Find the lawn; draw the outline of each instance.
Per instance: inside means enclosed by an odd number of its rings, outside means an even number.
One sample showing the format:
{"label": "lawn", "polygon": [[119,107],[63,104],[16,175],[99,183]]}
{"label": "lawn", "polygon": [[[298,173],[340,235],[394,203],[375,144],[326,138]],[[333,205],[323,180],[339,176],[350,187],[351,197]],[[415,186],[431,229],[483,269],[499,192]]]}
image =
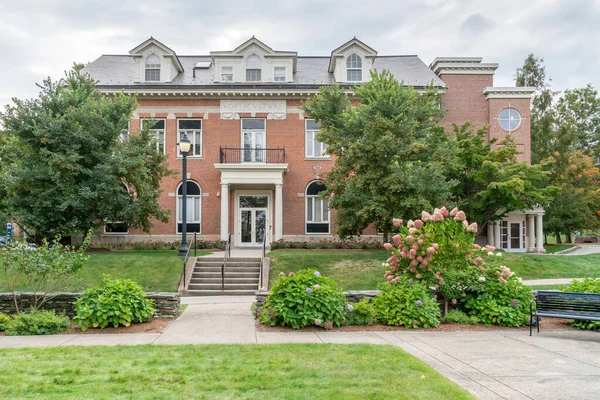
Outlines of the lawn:
{"label": "lawn", "polygon": [[545,248],[547,254],[550,254],[569,249],[575,247],[574,245],[547,245],[543,248]]}
{"label": "lawn", "polygon": [[[268,256],[272,259],[270,277],[270,287],[280,272],[288,273],[292,271],[296,272],[301,269],[312,268],[319,270],[324,275],[337,281],[341,290],[368,290],[377,289],[377,284],[383,282],[384,269],[381,265],[390,255],[389,251],[381,250],[349,251],[342,250],[289,250],[269,252]],[[577,256],[558,255],[554,256],[527,254],[505,253],[501,262],[524,279],[567,278],[600,277],[600,254]]]}
{"label": "lawn", "polygon": [[121,399],[179,399],[184,398],[207,399],[303,399],[314,398],[337,399],[474,399],[471,395],[421,361],[409,355],[397,347],[375,345],[288,344],[280,345],[137,346],[37,348],[0,350],[0,398]]}
{"label": "lawn", "polygon": [[316,269],[324,275],[335,280],[342,290],[363,290],[376,289],[378,283],[383,282],[385,270],[381,264],[390,257],[390,252],[383,250],[288,250],[271,252],[267,255],[272,259],[270,274],[270,286],[273,284],[280,272],[288,273],[308,268]]}
{"label": "lawn", "polygon": [[[128,278],[143,286],[146,291],[153,292],[176,292],[182,272],[182,261],[177,255],[177,251],[125,251],[123,252],[89,252],[90,260],[76,276],[72,284],[65,289],[71,291],[76,291],[96,285],[100,282],[103,274],[108,274],[113,278]],[[8,290],[3,272],[0,276],[0,293]],[[27,291],[27,285],[22,285],[18,290]]]}

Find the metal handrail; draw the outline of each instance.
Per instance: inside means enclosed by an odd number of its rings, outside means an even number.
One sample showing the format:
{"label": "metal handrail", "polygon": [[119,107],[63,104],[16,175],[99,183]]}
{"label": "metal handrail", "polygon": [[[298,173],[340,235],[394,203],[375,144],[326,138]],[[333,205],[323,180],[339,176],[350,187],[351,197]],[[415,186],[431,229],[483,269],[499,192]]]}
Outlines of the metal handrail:
{"label": "metal handrail", "polygon": [[263,244],[262,249],[260,266],[259,277],[259,289],[262,288],[263,288],[263,269],[265,256],[266,250],[266,241],[267,240],[263,239]]}
{"label": "metal handrail", "polygon": [[231,234],[229,234],[228,237],[225,250],[224,259],[221,268],[221,282],[222,280],[221,290],[224,290],[224,285],[225,273],[227,264],[227,260],[230,255],[231,249]]}
{"label": "metal handrail", "polygon": [[228,148],[220,147],[220,163],[285,163],[285,148]]}
{"label": "metal handrail", "polygon": [[[183,289],[186,289],[186,281],[187,283],[186,274],[186,268],[189,255],[191,248],[192,247],[188,247],[186,254],[183,261]],[[196,257],[197,251],[197,233],[195,232],[193,233],[194,251],[194,257]]]}

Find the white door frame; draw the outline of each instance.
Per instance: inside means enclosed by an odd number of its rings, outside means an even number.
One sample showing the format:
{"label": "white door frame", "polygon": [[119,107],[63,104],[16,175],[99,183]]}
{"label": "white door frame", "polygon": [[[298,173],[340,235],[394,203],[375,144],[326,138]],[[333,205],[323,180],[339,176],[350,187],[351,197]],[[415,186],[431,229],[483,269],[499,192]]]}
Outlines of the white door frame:
{"label": "white door frame", "polygon": [[[526,238],[525,238],[523,233],[523,229],[525,225],[524,221],[520,218],[510,218],[510,217],[503,221],[507,223],[507,248],[503,250],[510,252],[525,252],[526,250],[523,244]],[[511,224],[519,224],[519,237],[518,235],[519,243],[519,247],[511,247],[511,241],[512,237],[511,232]]]}
{"label": "white door frame", "polygon": [[[234,209],[234,217],[235,219],[233,240],[235,248],[242,245],[241,240],[241,214],[239,200],[240,202],[240,196],[267,196],[268,205],[267,203],[266,221],[265,238],[267,243],[271,243],[272,233],[272,225],[271,221],[272,213],[272,191],[264,190],[235,190],[234,193],[235,204]],[[246,245],[253,246],[249,244],[243,244]]]}

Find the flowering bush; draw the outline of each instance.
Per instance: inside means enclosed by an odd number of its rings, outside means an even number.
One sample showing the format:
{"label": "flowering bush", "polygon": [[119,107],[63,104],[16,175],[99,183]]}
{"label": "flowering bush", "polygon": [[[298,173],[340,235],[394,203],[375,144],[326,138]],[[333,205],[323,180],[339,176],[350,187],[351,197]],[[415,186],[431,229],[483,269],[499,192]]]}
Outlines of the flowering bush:
{"label": "flowering bush", "polygon": [[419,283],[401,280],[391,284],[384,284],[380,285],[381,292],[374,298],[374,305],[377,312],[377,317],[383,324],[395,326],[404,326],[412,328],[426,327],[425,328],[438,326],[440,317],[440,309],[439,305],[431,296],[430,289]]}
{"label": "flowering bush", "polygon": [[290,326],[296,330],[309,325],[316,325],[330,330],[335,326],[339,327],[345,323],[349,309],[346,299],[342,292],[337,289],[336,283],[332,280],[323,276],[317,271],[310,269],[306,269],[287,276],[281,274],[274,284],[259,316],[259,320],[263,323],[270,325]]}
{"label": "flowering bush", "polygon": [[348,314],[347,325],[372,325],[376,320],[376,310],[374,304],[367,298],[365,298],[360,301],[356,303],[351,303],[349,304],[352,308]]}
{"label": "flowering bush", "polygon": [[[562,290],[570,292],[585,293],[595,293],[600,294],[600,278],[596,279],[592,278],[586,278],[582,280],[573,280],[570,285],[564,286],[563,285]],[[582,329],[600,331],[600,322],[596,321],[582,320],[576,320],[571,323],[571,325],[577,328]]]}
{"label": "flowering bush", "polygon": [[[89,246],[90,249],[107,249],[117,251],[146,250],[179,250],[181,241],[166,242],[162,241],[138,241],[140,242],[122,243],[94,243]],[[225,250],[226,241],[217,240],[196,240],[196,249],[218,249]],[[188,246],[193,249],[193,241]]]}
{"label": "flowering bush", "polygon": [[281,239],[271,243],[271,250],[284,249],[290,248],[291,249],[379,249],[383,248],[383,244],[377,240],[346,240],[326,239],[318,241],[299,242],[293,241],[286,241]]}
{"label": "flowering bush", "polygon": [[521,326],[527,324],[529,315],[529,304],[531,297],[531,292],[509,268],[502,266],[494,266],[483,270],[480,278],[470,284],[464,303],[471,316],[477,316],[482,323],[509,326]]}
{"label": "flowering bush", "polygon": [[434,288],[448,301],[453,305],[463,303],[470,315],[478,317],[482,323],[515,326],[524,325],[526,318],[530,292],[508,268],[499,265],[502,253],[491,246],[481,247],[473,242],[478,229],[477,223],[468,223],[465,213],[455,208],[451,212],[443,207],[434,210],[433,214],[423,211],[421,219],[410,221],[404,226],[403,221],[398,219],[393,221],[395,227],[399,229],[399,233],[393,236],[393,243],[387,243],[383,246],[392,253],[386,264],[389,268],[385,274],[386,280],[392,284],[404,281],[410,284],[419,284]]}

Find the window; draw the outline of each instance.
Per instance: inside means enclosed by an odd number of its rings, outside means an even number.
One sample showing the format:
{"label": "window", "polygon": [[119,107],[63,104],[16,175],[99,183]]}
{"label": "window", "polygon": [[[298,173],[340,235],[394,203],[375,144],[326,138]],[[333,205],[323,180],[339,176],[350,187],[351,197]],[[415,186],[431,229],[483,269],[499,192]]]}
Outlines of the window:
{"label": "window", "polygon": [[[200,233],[201,231],[201,198],[202,196],[200,187],[195,181],[187,181],[186,206],[186,232],[191,233],[195,232]],[[183,207],[182,188],[182,184],[180,184],[177,193],[177,233],[181,233],[182,229],[182,213]]]}
{"label": "window", "polygon": [[358,54],[354,53],[348,57],[346,62],[347,74],[347,81],[358,81],[358,82],[362,81],[362,59]]}
{"label": "window", "polygon": [[229,66],[227,67],[225,66],[221,68],[221,81],[224,82],[232,82],[233,80],[233,67]]}
{"label": "window", "polygon": [[[188,157],[202,157],[202,119],[177,119],[178,127],[178,143],[185,134],[191,143],[191,148]],[[178,146],[177,146],[177,157],[182,157]]]}
{"label": "window", "polygon": [[145,81],[154,82],[160,82],[161,58],[157,55],[153,53],[146,57],[145,66]]}
{"label": "window", "polygon": [[245,118],[241,120],[242,136],[242,158],[243,162],[265,162],[266,158],[266,138],[265,119],[251,119]]}
{"label": "window", "polygon": [[329,157],[326,153],[327,145],[316,140],[316,137],[320,132],[321,125],[313,120],[308,118],[305,123],[305,128],[306,149],[305,153],[306,157]]}
{"label": "window", "polygon": [[521,117],[519,113],[516,109],[508,107],[504,109],[499,113],[498,120],[501,127],[505,130],[510,132],[516,130],[519,126],[521,121]]}
{"label": "window", "polygon": [[258,55],[254,53],[247,57],[246,62],[246,81],[261,81],[261,60]]}
{"label": "window", "polygon": [[[165,129],[166,123],[165,119],[149,119],[147,120],[155,123],[149,127],[149,131],[150,135],[154,137],[157,150],[158,151],[163,154],[165,154]],[[147,119],[142,119],[142,129],[144,129],[144,124],[146,123]]]}
{"label": "window", "polygon": [[282,82],[286,81],[286,68],[284,67],[275,67],[274,70],[274,81],[278,82]]}
{"label": "window", "polygon": [[317,234],[329,234],[329,213],[328,200],[318,196],[318,194],[326,189],[324,185],[321,184],[317,181],[313,181],[306,187],[306,233],[308,234],[312,233]]}

